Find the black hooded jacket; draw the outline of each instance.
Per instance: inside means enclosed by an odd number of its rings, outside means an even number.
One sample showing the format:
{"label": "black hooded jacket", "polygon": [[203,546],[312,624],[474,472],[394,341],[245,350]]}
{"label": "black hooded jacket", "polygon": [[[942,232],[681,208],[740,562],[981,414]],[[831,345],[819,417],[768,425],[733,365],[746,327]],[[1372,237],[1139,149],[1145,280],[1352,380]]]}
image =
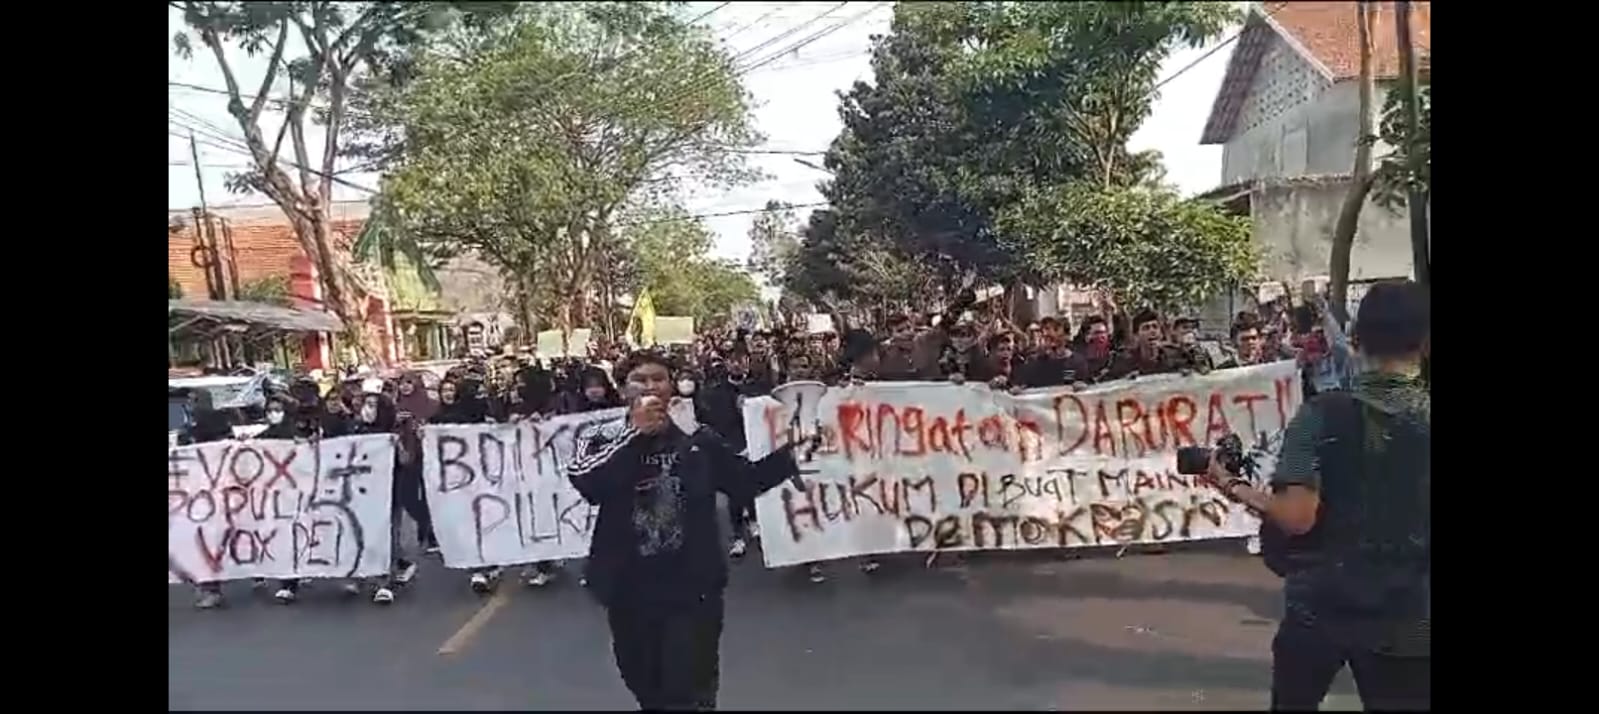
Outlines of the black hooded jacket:
{"label": "black hooded jacket", "polygon": [[579,435],[577,454],[566,470],[569,480],[586,501],[599,507],[586,570],[591,593],[606,607],[618,605],[673,606],[720,594],[727,584],[727,567],[717,513],[716,491],[736,502],[749,501],[799,472],[787,446],[753,464],[739,455],[715,432],[704,427],[689,435],[670,423],[662,434],[644,435],[621,420],[592,425]]}

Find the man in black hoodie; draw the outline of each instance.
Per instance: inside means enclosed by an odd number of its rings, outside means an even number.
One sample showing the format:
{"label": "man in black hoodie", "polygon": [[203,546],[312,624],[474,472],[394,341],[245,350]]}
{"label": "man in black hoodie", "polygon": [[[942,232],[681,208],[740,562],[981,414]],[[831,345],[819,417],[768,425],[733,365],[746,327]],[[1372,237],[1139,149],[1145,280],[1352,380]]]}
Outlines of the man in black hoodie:
{"label": "man in black hoodie", "polygon": [[748,500],[798,474],[791,447],[782,448],[751,465],[709,428],[685,434],[668,416],[667,405],[674,387],[667,359],[651,352],[634,352],[619,365],[617,373],[629,395],[629,414],[619,421],[593,425],[579,436],[579,450],[567,470],[572,485],[589,503],[599,506],[587,566],[589,590],[607,610],[615,659],[622,678],[643,710],[714,710],[718,683],[719,649],[727,571],[716,513],[716,491],[722,491],[733,503]]}

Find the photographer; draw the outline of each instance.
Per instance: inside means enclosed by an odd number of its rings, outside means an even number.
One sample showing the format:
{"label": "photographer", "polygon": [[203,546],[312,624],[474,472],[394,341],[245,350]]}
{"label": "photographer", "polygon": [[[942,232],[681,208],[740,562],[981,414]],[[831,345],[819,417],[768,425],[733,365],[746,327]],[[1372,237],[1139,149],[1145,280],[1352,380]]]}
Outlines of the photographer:
{"label": "photographer", "polygon": [[1316,710],[1339,669],[1349,663],[1366,710],[1428,710],[1430,704],[1430,395],[1418,372],[1430,345],[1430,296],[1416,283],[1395,281],[1375,284],[1363,301],[1351,344],[1364,360],[1365,371],[1353,378],[1350,391],[1323,392],[1305,403],[1287,426],[1269,494],[1254,490],[1213,455],[1208,475],[1226,495],[1262,513],[1266,563],[1285,577],[1285,615],[1273,643],[1272,710]]}

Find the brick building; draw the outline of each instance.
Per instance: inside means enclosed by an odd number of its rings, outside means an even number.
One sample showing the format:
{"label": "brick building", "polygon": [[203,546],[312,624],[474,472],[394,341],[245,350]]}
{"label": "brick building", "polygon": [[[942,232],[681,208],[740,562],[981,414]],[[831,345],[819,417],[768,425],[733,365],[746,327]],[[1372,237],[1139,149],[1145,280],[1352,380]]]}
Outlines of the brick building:
{"label": "brick building", "polygon": [[[238,290],[271,278],[284,278],[294,307],[312,310],[325,310],[315,267],[302,250],[282,210],[275,205],[217,208],[210,211],[222,265],[220,281],[214,271],[210,271],[196,236],[196,214],[189,210],[169,210],[169,279],[186,299],[238,299]],[[368,300],[368,319],[383,345],[382,359],[388,364],[400,362],[404,351],[398,343],[385,280],[375,274],[365,281],[378,292]],[[359,232],[370,210],[365,201],[336,202],[333,209],[334,230],[345,249]],[[316,334],[305,337],[301,352],[308,368],[334,367],[337,355],[334,335]]]}

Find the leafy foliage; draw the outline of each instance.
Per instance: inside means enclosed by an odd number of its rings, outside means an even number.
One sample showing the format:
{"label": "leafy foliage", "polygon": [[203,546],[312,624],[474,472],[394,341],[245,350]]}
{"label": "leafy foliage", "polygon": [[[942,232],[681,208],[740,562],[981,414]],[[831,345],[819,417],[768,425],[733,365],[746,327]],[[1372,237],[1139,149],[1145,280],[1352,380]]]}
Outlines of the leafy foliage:
{"label": "leafy foliage", "polygon": [[692,315],[699,325],[726,318],[735,305],[759,300],[759,290],[750,276],[735,263],[710,257],[715,239],[702,222],[687,215],[682,209],[673,207],[645,212],[630,218],[622,231],[628,253],[636,257],[639,280],[636,286],[637,295],[648,289],[658,315]]}
{"label": "leafy foliage", "polygon": [[[363,287],[333,239],[330,212],[335,171],[353,93],[366,84],[402,82],[408,75],[412,51],[430,37],[465,16],[504,12],[506,3],[280,2],[192,2],[170,3],[182,11],[187,30],[173,37],[175,53],[188,60],[202,47],[217,64],[225,83],[229,111],[241,132],[254,168],[229,177],[230,189],[262,192],[284,211],[304,251],[316,263],[329,307],[344,323],[368,358],[378,353],[372,334],[365,329]],[[239,80],[230,51],[265,59],[266,70],[257,85],[246,86]],[[269,107],[285,116],[274,138],[263,131],[262,117]],[[325,128],[321,146],[312,146],[305,132],[310,121]],[[290,55],[291,38],[304,54]],[[279,80],[287,80],[288,92],[279,93]],[[292,160],[282,154],[288,137]]]}
{"label": "leafy foliage", "polygon": [[764,212],[757,215],[748,233],[751,244],[751,253],[746,265],[749,270],[761,276],[771,284],[781,285],[797,259],[800,248],[796,219],[789,205],[776,201],[768,201]]}
{"label": "leafy foliage", "polygon": [[237,300],[262,303],[288,307],[293,305],[291,286],[287,276],[276,275],[245,282],[239,286]]}
{"label": "leafy foliage", "polygon": [[429,245],[406,233],[408,227],[398,216],[393,204],[381,195],[373,199],[371,212],[352,244],[352,254],[357,261],[374,263],[391,273],[399,268],[397,257],[403,256],[409,266],[413,267],[422,285],[428,290],[437,291],[441,289],[436,269],[442,266],[444,260],[430,252]]}
{"label": "leafy foliage", "polygon": [[[878,291],[896,293],[924,280],[913,270],[885,269],[896,262],[934,273],[934,285],[948,289],[957,275],[972,272],[989,281],[1036,280],[1042,276],[996,232],[995,218],[1028,194],[1078,180],[1107,189],[1155,183],[1162,177],[1158,154],[1128,152],[1126,142],[1149,114],[1160,64],[1177,46],[1196,46],[1218,34],[1237,14],[1224,3],[1014,2],[932,2],[897,4],[891,34],[873,41],[874,84],[857,83],[842,99],[840,113],[845,127],[825,159],[835,178],[820,188],[836,209],[836,233],[825,252],[847,273],[890,276],[907,283]],[[809,283],[829,284],[827,275],[816,275]]]}
{"label": "leafy foliage", "polygon": [[726,150],[755,142],[746,95],[724,50],[701,28],[688,25],[662,3],[560,3],[522,5],[511,15],[474,32],[454,34],[442,44],[449,49],[417,60],[412,81],[400,88],[372,93],[364,104],[363,140],[389,167],[384,192],[402,232],[435,259],[472,250],[521,283],[524,294],[554,291],[563,326],[577,326],[590,319],[588,304],[594,282],[617,263],[622,242],[610,234],[614,218],[624,206],[652,204],[670,196],[681,176],[691,174],[711,182],[734,183],[750,178],[741,157]]}
{"label": "leafy foliage", "polygon": [[[1397,87],[1390,90],[1385,98],[1377,133],[1364,139],[1369,143],[1380,142],[1390,148],[1389,152],[1378,159],[1372,190],[1372,200],[1385,207],[1392,208],[1407,206],[1410,191],[1415,190],[1425,196],[1430,196],[1430,83],[1424,78],[1417,91],[1419,109],[1417,130],[1411,131],[1404,108],[1402,91]],[[1420,158],[1420,171],[1413,171],[1409,163],[1413,154]]]}
{"label": "leafy foliage", "polygon": [[1201,201],[1182,200],[1172,191],[1139,187],[1099,188],[1079,182],[1056,189],[1032,193],[1000,216],[1001,229],[1017,250],[1052,278],[1109,289],[1128,304],[1165,309],[1196,306],[1240,281],[1254,276],[1257,265],[1247,218],[1227,216]]}

